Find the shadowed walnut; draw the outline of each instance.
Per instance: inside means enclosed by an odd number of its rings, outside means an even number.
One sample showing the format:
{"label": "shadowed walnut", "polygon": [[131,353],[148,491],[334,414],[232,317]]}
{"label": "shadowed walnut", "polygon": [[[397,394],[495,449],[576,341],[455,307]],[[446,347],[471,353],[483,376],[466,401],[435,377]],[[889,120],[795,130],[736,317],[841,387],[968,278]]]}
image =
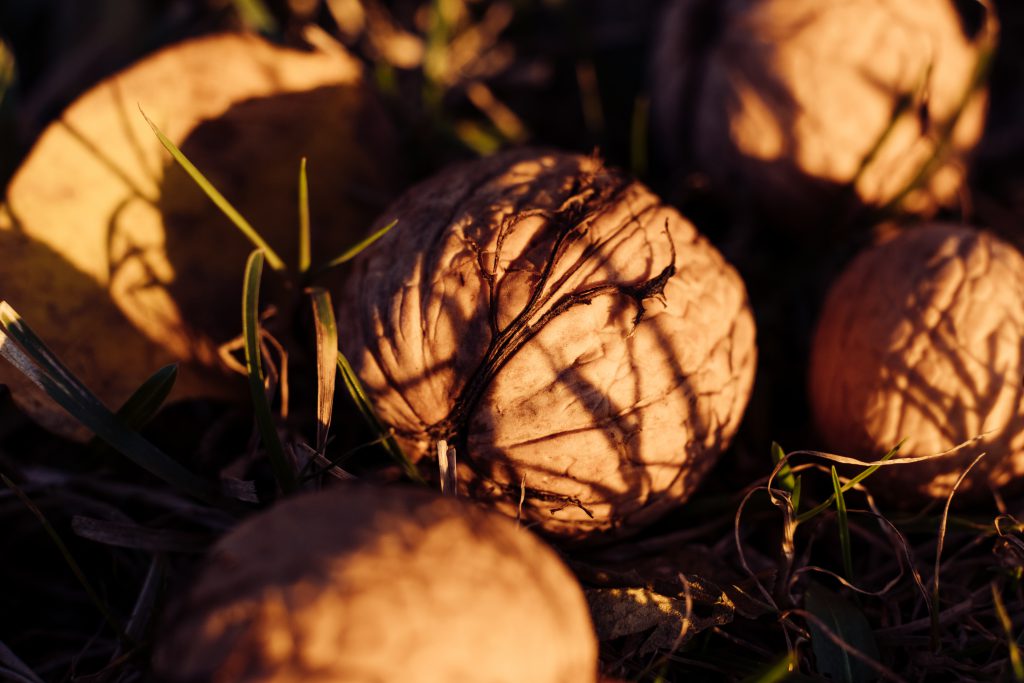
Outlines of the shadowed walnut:
{"label": "shadowed walnut", "polygon": [[281,683],[285,681],[451,683],[481,681],[492,683],[592,683],[597,677],[597,646],[582,589],[554,552],[504,518],[467,503],[420,489],[347,485],[285,501],[241,525],[218,542],[187,597],[175,607],[171,621],[157,641],[153,668],[165,683]]}
{"label": "shadowed walnut", "polygon": [[947,495],[962,470],[981,452],[988,452],[962,489],[976,495],[1008,485],[1024,473],[1024,259],[1016,249],[987,232],[949,225],[934,224],[911,228],[857,256],[830,289],[814,339],[810,372],[811,403],[819,430],[833,451],[874,460],[906,437],[900,456],[912,457],[941,453],[973,439],[953,456],[905,466],[884,467],[872,479],[887,480],[877,491],[906,500]]}
{"label": "shadowed walnut", "polygon": [[[387,200],[386,160],[392,153],[378,112],[363,89],[359,64],[334,44],[304,51],[279,47],[252,35],[220,34],[172,45],[101,83],[73,103],[42,135],[11,182],[0,215],[0,293],[102,400],[115,409],[154,370],[173,361],[183,362],[174,397],[224,396],[233,385],[221,369],[216,347],[239,334],[241,279],[250,244],[171,160],[143,118],[140,108],[184,151],[287,261],[294,265],[298,239],[297,178],[300,158],[308,155],[315,255],[325,261],[357,240],[377,209],[352,199],[353,194]],[[6,363],[0,362],[0,382],[11,385],[16,402],[42,425],[66,436],[85,436],[79,426]]]}
{"label": "shadowed walnut", "polygon": [[[673,0],[662,20],[654,55],[652,98],[655,127],[667,153],[676,162],[707,174],[731,197],[748,196],[784,225],[813,226],[825,215],[839,216],[849,200],[876,207],[899,201],[906,210],[927,213],[955,199],[964,175],[963,158],[981,136],[988,91],[975,80],[983,72],[996,28],[992,18],[975,37],[968,37],[952,0]],[[903,198],[903,193],[934,155],[938,157],[922,187]]]}
{"label": "shadowed walnut", "polygon": [[750,393],[755,364],[754,324],[741,279],[692,225],[640,184],[584,156],[521,150],[454,167],[409,191],[380,218],[380,225],[397,218],[398,226],[359,258],[339,307],[342,344],[380,413],[415,459],[431,452],[432,441],[443,438],[457,447],[460,488],[510,515],[521,516],[547,533],[571,540],[633,532],[686,499],[735,433]]}

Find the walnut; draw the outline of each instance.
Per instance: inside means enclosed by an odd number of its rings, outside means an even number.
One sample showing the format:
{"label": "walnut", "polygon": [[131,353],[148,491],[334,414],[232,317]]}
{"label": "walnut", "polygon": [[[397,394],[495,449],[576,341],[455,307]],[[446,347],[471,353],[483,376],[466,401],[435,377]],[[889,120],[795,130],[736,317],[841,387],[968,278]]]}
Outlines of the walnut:
{"label": "walnut", "polygon": [[720,254],[682,217],[642,185],[604,167],[597,159],[567,154],[521,150],[454,167],[410,190],[381,217],[380,225],[397,218],[398,226],[359,259],[339,307],[342,344],[378,409],[414,458],[432,452],[433,440],[444,439],[457,447],[460,490],[569,541],[636,530],[686,499],[734,435],[750,393],[756,358],[754,323],[742,281]]}
{"label": "walnut", "polygon": [[946,496],[963,468],[983,450],[988,453],[965,483],[964,492],[984,493],[988,486],[1002,487],[1024,474],[1024,409],[1021,378],[1024,371],[1024,259],[1018,251],[990,233],[952,225],[932,224],[910,229],[858,255],[829,290],[813,342],[810,371],[811,402],[818,427],[829,446],[837,452],[875,459],[906,437],[900,456],[912,457],[940,453],[981,436],[952,456],[916,464],[882,468],[874,477],[889,477],[899,497]]}
{"label": "walnut", "polygon": [[[996,31],[993,18],[971,39],[965,34],[960,17],[950,0],[673,0],[663,18],[653,60],[652,108],[656,132],[678,164],[690,163],[720,185],[750,198],[782,224],[814,225],[826,214],[834,215],[851,195],[873,207],[901,201],[906,210],[927,213],[954,199],[965,174],[961,160],[981,137],[988,92],[976,82]],[[923,168],[932,181],[904,197],[904,192]]]}
{"label": "walnut", "polygon": [[186,598],[177,607],[158,641],[153,663],[157,676],[169,683],[321,681],[351,682],[410,681],[421,683],[464,681],[566,683],[597,680],[597,645],[582,589],[555,553],[530,534],[498,515],[452,498],[443,498],[425,490],[347,485],[283,502],[237,527],[216,544]]}

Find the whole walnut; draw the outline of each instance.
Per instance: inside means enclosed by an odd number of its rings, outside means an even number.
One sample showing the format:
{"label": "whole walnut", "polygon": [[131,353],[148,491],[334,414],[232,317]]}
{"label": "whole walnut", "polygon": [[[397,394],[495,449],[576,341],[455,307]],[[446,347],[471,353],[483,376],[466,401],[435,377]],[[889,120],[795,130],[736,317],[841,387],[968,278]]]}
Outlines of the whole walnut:
{"label": "whole walnut", "polygon": [[476,506],[421,489],[346,485],[288,500],[246,521],[217,542],[185,600],[179,601],[158,640],[152,667],[160,680],[170,683],[281,683],[294,681],[357,683],[404,681],[411,683],[451,683],[481,681],[492,683],[591,683],[597,679],[597,645],[583,591],[557,555],[527,531]]}
{"label": "whole walnut", "polygon": [[459,490],[569,541],[633,531],[685,500],[735,434],[752,387],[756,356],[754,323],[742,281],[716,250],[686,220],[641,185],[585,156],[521,149],[452,168],[406,192],[379,220],[380,226],[397,218],[397,226],[359,259],[340,305],[341,343],[380,414],[415,459],[434,452],[434,440],[444,439],[456,447]]}
{"label": "whole walnut", "polygon": [[1003,487],[1024,474],[1024,259],[1018,251],[990,233],[952,225],[934,224],[911,228],[857,256],[832,287],[826,299],[814,339],[810,367],[810,395],[817,426],[832,450],[874,460],[905,438],[901,458],[943,453],[965,442],[971,442],[951,456],[908,465],[886,467],[871,477],[893,481],[881,487],[907,500],[948,495],[959,474],[981,451],[987,453],[960,490],[983,495],[989,487]]}
{"label": "whole walnut", "polygon": [[[708,174],[714,184],[754,201],[760,213],[788,226],[820,226],[822,218],[850,208],[849,199],[874,207],[900,202],[905,210],[927,213],[955,199],[964,175],[962,158],[980,139],[988,97],[981,77],[997,30],[991,17],[969,36],[952,0],[671,0],[661,22],[653,59],[652,109],[656,133],[672,163]],[[921,173],[921,187],[906,193]]]}

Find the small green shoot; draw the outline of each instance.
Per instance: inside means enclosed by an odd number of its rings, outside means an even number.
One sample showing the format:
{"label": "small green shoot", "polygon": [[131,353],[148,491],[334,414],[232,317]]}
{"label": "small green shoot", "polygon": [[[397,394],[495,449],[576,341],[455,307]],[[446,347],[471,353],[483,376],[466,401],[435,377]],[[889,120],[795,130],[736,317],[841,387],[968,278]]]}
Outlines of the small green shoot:
{"label": "small green shoot", "polygon": [[997,585],[993,582],[991,588],[993,603],[996,613],[1007,639],[1010,661],[1014,679],[1018,682],[1024,682],[1024,664],[1019,647],[1013,633],[1013,624]]}
{"label": "small green shoot", "polygon": [[304,274],[310,269],[311,255],[311,236],[307,166],[307,157],[301,158],[298,185],[298,192],[299,200],[298,204],[299,218],[299,273]]}
{"label": "small green shoot", "polygon": [[275,270],[285,270],[284,262],[255,229],[241,214],[192,163],[178,147],[142,112],[142,115],[163,146],[206,195],[224,214],[256,247],[264,252],[267,263]]}
{"label": "small green shoot", "polygon": [[374,432],[379,435],[385,448],[391,457],[398,463],[409,478],[424,485],[425,481],[408,458],[390,432],[378,418],[370,400],[349,362],[343,353],[339,349],[337,363],[344,383],[351,397],[364,419]]}
{"label": "small green shoot", "polygon": [[318,378],[316,451],[323,455],[326,448],[333,407],[337,372],[338,344],[337,328],[330,294],[322,288],[311,288],[308,292],[312,300],[317,348],[317,372]]}
{"label": "small green shoot", "polygon": [[15,483],[4,474],[0,474],[0,479],[19,499],[22,503],[39,522],[62,556],[65,562],[96,608],[111,628],[117,633],[120,640],[127,644],[134,644],[121,624],[115,617],[86,577],[80,566],[56,530],[39,508]]}
{"label": "small green shoot", "polygon": [[186,494],[207,502],[213,502],[219,498],[214,488],[207,482],[180,465],[122,422],[66,368],[9,304],[0,301],[0,353],[73,417],[116,450],[139,466]]}
{"label": "small green shoot", "polygon": [[[842,485],[841,490],[844,493],[863,481],[877,470],[882,464],[876,464],[868,467],[850,479],[847,483]],[[814,508],[798,516],[797,523],[803,523],[813,518],[830,507],[837,497],[833,493],[827,500]],[[880,463],[888,461],[894,457],[902,446],[906,439],[903,439],[880,459]]]}
{"label": "small green shoot", "polygon": [[844,570],[847,580],[853,580],[851,541],[848,523],[848,517],[843,490],[838,474],[834,466],[831,466],[831,473],[832,482],[834,489],[834,495],[837,513],[837,518]]}
{"label": "small green shoot", "polygon": [[295,474],[288,462],[273,419],[269,402],[264,389],[264,378],[262,369],[260,332],[258,314],[259,294],[264,258],[263,252],[257,249],[250,254],[245,268],[242,311],[245,361],[256,421],[273,470],[281,490],[288,496],[298,490]]}
{"label": "small green shoot", "polygon": [[320,274],[350,261],[378,240],[385,236],[397,223],[397,218],[387,224],[348,249],[338,256],[317,269],[317,274]]}
{"label": "small green shoot", "polygon": [[[779,470],[776,480],[784,489],[791,492],[791,500],[794,512],[799,509],[802,478],[794,475],[787,461]],[[773,441],[771,445],[771,455],[773,464],[777,466],[786,459],[785,452],[778,443]]]}

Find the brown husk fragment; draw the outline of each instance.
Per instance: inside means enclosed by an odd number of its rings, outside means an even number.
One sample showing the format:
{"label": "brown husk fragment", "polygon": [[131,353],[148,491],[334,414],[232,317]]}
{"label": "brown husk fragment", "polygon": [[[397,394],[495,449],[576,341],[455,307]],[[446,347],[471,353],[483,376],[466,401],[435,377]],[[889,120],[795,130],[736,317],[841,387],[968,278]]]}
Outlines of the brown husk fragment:
{"label": "brown husk fragment", "polygon": [[946,497],[961,471],[982,451],[987,454],[964,483],[959,496],[1007,486],[1024,475],[1024,398],[1021,380],[1024,366],[1024,258],[1017,250],[988,232],[952,225],[932,224],[911,228],[858,255],[830,289],[816,332],[811,357],[810,390],[815,420],[828,445],[837,452],[872,460],[906,438],[899,456],[910,457],[938,454],[956,448],[956,454],[907,467],[890,466],[875,474],[874,492],[906,503],[924,497]]}
{"label": "brown husk fragment", "polygon": [[342,344],[385,422],[393,427],[414,458],[432,451],[432,441],[444,438],[457,447],[461,490],[551,534],[570,540],[632,532],[684,500],[734,435],[750,392],[755,363],[754,326],[743,285],[736,273],[691,224],[638,183],[603,167],[599,159],[522,149],[450,169],[410,190],[380,218],[380,225],[397,218],[398,226],[360,258],[340,304]]}
{"label": "brown husk fragment", "polygon": [[[234,385],[221,368],[216,348],[240,333],[239,299],[245,259],[252,246],[171,160],[139,112],[140,107],[292,265],[298,240],[296,182],[300,157],[309,157],[316,254],[324,261],[359,238],[372,213],[347,195],[356,191],[379,198],[387,184],[376,157],[388,159],[391,148],[377,112],[363,90],[360,65],[334,44],[303,51],[279,47],[250,34],[218,34],[171,46],[111,77],[82,96],[44,132],[7,188],[6,204],[0,207],[0,292],[81,379],[111,407],[117,407],[151,372],[172,361],[184,362],[173,398],[227,395]],[[7,363],[0,363],[0,382],[11,385],[16,402],[39,423],[65,436],[84,437],[82,429]]]}
{"label": "brown husk fragment", "polygon": [[597,679],[597,645],[581,589],[554,552],[509,521],[470,504],[420,489],[348,485],[289,500],[245,522],[216,544],[200,576],[159,639],[153,669],[166,682],[230,681],[241,683],[280,681],[414,681],[421,683],[461,681],[583,683]]}

